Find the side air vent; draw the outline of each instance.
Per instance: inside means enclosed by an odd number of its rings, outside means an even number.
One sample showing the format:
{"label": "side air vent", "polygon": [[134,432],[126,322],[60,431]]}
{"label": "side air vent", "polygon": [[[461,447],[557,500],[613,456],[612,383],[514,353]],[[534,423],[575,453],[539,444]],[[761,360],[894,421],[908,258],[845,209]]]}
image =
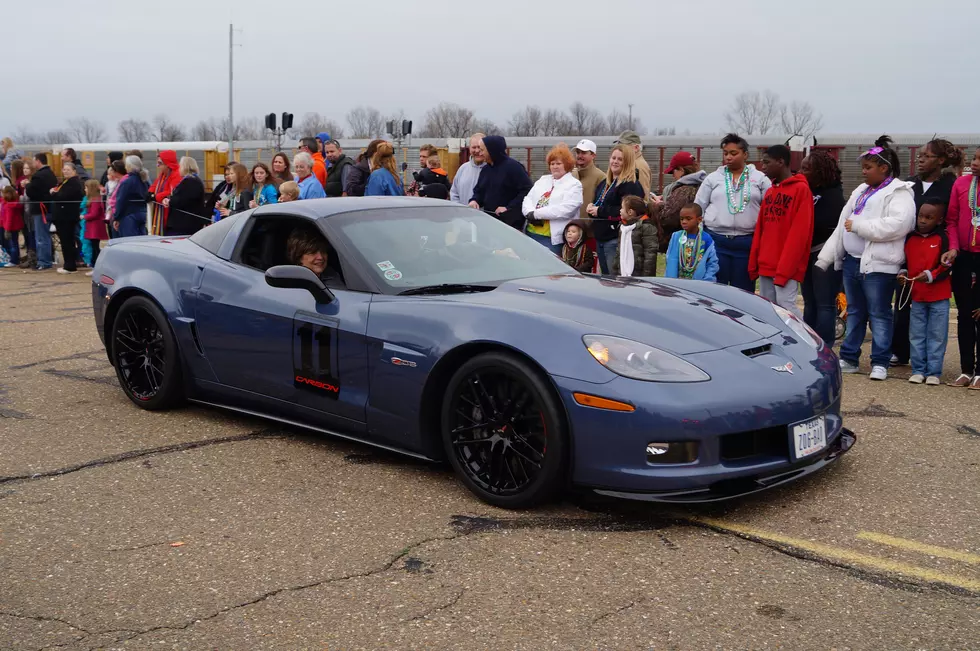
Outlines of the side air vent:
{"label": "side air vent", "polygon": [[203,348],[199,338],[197,327],[196,328],[196,323],[192,321],[190,324],[190,329],[194,343],[198,353],[202,356],[205,356]]}
{"label": "side air vent", "polygon": [[741,351],[744,355],[751,358],[771,352],[772,346],[771,344],[766,344],[761,346],[745,349]]}

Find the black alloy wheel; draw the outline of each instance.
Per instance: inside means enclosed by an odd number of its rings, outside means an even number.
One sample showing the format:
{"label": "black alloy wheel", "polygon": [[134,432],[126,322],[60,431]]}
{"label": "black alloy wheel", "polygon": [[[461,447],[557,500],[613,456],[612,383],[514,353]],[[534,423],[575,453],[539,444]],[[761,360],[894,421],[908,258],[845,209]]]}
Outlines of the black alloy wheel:
{"label": "black alloy wheel", "polygon": [[443,404],[442,427],[446,452],[454,469],[469,489],[484,501],[502,508],[527,508],[551,500],[563,486],[567,457],[567,439],[562,411],[548,384],[535,369],[517,357],[501,353],[487,353],[469,360],[454,375],[449,383]]}
{"label": "black alloy wheel", "polygon": [[179,360],[176,342],[165,316],[154,302],[144,297],[134,297],[126,300],[113,322],[112,335],[112,360],[120,385],[128,397],[139,407],[149,410],[165,409],[177,403],[182,396]]}

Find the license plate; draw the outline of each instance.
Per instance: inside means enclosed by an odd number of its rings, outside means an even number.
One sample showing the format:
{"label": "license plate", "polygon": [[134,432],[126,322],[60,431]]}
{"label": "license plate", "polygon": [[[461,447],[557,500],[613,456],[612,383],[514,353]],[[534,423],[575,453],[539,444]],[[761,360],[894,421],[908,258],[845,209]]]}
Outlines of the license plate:
{"label": "license plate", "polygon": [[798,460],[818,452],[826,447],[826,425],[824,416],[819,416],[805,422],[793,425],[791,430],[792,440],[791,446],[794,456],[794,460]]}

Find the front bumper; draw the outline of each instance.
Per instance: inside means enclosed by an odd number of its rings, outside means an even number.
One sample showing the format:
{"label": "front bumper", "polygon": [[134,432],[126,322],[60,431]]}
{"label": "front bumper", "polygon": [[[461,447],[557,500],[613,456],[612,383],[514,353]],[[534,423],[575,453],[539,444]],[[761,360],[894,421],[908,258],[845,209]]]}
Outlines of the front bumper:
{"label": "front bumper", "polygon": [[724,479],[704,487],[687,490],[652,492],[634,492],[594,488],[593,491],[604,496],[641,501],[673,503],[702,503],[726,500],[755,493],[800,479],[820,470],[838,459],[851,448],[856,441],[856,435],[844,427],[839,435],[820,456],[775,473],[742,476],[732,479]]}

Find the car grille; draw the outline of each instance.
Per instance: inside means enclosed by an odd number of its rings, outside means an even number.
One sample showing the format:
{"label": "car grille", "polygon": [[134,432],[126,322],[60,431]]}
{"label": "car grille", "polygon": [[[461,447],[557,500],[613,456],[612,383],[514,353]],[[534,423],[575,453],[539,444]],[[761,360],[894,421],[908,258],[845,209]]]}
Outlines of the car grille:
{"label": "car grille", "polygon": [[720,456],[722,461],[747,461],[755,459],[770,458],[788,459],[789,453],[789,437],[785,425],[746,432],[724,435],[720,437]]}

